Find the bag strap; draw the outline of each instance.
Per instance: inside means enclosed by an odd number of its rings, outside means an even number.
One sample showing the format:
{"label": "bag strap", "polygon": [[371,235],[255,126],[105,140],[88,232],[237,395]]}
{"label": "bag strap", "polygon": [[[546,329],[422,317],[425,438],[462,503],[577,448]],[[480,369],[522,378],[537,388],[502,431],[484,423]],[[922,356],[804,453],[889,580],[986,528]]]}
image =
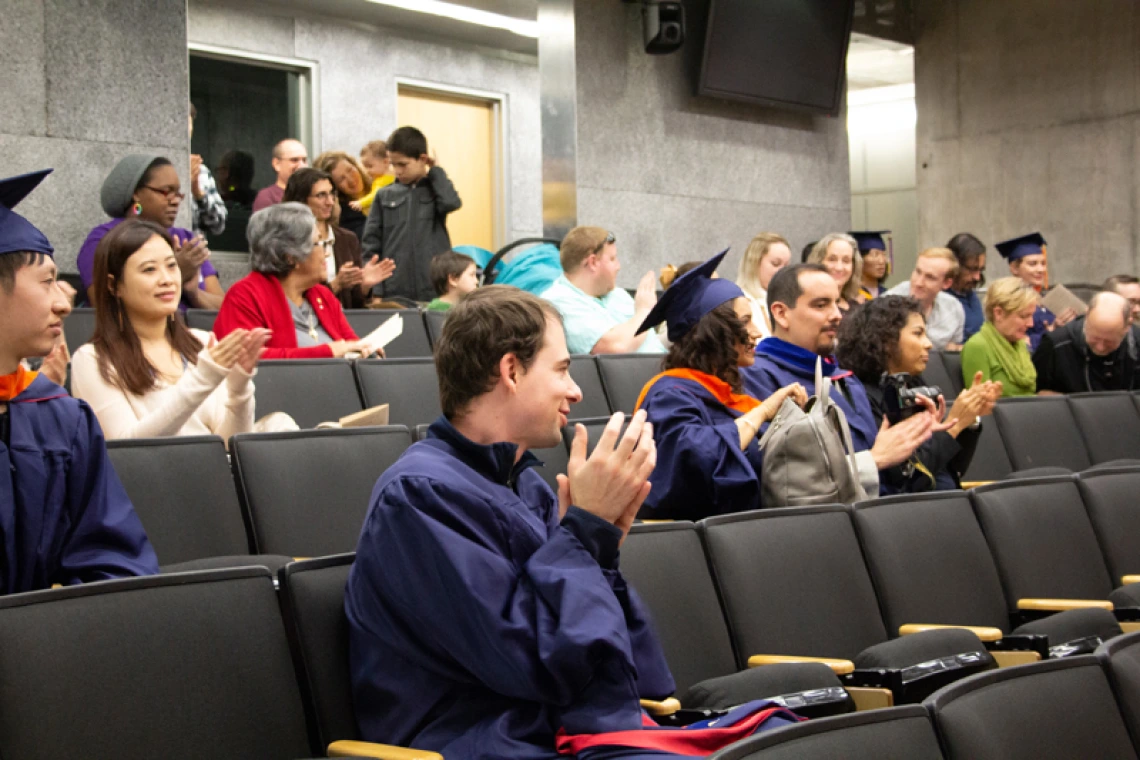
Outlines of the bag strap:
{"label": "bag strap", "polygon": [[863,498],[867,498],[867,494],[863,488],[859,475],[858,468],[855,462],[855,453],[853,450],[853,442],[849,426],[845,415],[837,405],[834,410],[838,419],[841,432],[842,441],[844,448],[844,456],[847,467],[858,494]]}

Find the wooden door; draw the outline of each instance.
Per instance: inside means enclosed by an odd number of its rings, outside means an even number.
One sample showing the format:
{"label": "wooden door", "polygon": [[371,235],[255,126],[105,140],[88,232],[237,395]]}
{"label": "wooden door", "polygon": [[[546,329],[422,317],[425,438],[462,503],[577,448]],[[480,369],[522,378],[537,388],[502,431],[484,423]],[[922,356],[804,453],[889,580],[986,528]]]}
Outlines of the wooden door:
{"label": "wooden door", "polygon": [[400,126],[414,126],[425,134],[430,154],[435,156],[454,184],[462,202],[462,207],[448,216],[447,225],[452,245],[473,245],[492,251],[496,250],[495,225],[498,202],[496,175],[496,138],[495,111],[493,102],[400,86],[398,93],[398,121]]}

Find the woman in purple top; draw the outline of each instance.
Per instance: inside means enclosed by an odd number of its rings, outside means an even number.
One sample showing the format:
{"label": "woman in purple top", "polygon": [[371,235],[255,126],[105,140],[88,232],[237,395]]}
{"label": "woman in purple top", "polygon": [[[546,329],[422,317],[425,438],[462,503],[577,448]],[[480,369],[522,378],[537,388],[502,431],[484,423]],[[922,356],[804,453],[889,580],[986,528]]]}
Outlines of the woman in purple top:
{"label": "woman in purple top", "polygon": [[216,270],[208,261],[209,253],[205,240],[186,229],[173,227],[181,201],[184,197],[177,172],[168,159],[154,155],[132,154],[119,161],[103,183],[100,198],[103,209],[113,219],[95,227],[88,235],[78,254],[77,264],[89,303],[94,303],[93,276],[95,249],[108,232],[127,218],[137,218],[156,223],[167,229],[175,241],[174,251],[182,276],[182,294],[179,308],[184,311],[187,307],[219,309],[224,295]]}

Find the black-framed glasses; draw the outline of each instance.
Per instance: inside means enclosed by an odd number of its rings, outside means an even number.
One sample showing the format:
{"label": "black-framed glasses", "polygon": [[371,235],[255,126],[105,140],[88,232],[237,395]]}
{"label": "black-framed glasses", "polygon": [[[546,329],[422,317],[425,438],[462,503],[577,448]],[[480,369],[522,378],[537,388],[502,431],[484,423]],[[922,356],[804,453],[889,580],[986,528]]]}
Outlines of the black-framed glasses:
{"label": "black-framed glasses", "polygon": [[616,243],[616,238],[612,232],[607,232],[607,235],[605,239],[593,249],[592,253],[596,254],[602,251],[602,250],[606,245]]}
{"label": "black-framed glasses", "polygon": [[172,188],[159,188],[151,186],[142,186],[145,188],[162,196],[167,200],[174,198],[181,200],[185,198],[185,194],[178,187]]}

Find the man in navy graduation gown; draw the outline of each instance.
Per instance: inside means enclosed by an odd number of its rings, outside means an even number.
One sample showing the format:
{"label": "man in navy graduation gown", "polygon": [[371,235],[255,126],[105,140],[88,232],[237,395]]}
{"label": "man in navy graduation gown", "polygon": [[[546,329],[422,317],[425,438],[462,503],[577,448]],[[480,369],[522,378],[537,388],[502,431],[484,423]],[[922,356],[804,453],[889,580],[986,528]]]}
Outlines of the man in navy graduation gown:
{"label": "man in navy graduation gown", "polygon": [[[345,607],[350,630],[350,663],[356,717],[363,738],[442,752],[449,760],[505,758],[520,760],[557,758],[556,734],[582,735],[641,729],[640,698],[661,699],[674,692],[674,683],[645,610],[618,570],[618,549],[650,487],[648,480],[656,459],[651,427],[639,412],[619,441],[621,415],[614,416],[595,450],[587,459],[585,431],[580,425],[556,496],[533,469],[539,462],[530,450],[558,445],[571,407],[582,395],[569,374],[570,359],[559,317],[551,304],[517,289],[492,285],[472,293],[451,312],[435,352],[443,416],[380,479],[374,489],[347,587]],[[595,757],[663,757],[657,751],[615,750]]]}
{"label": "man in navy graduation gown", "polygon": [[773,321],[773,336],[758,343],[754,365],[741,369],[745,393],[756,398],[766,398],[780,388],[797,382],[803,385],[809,395],[814,395],[816,362],[822,358],[822,375],[831,379],[834,391],[830,396],[843,411],[850,427],[861,482],[868,495],[880,493],[878,471],[906,461],[915,450],[932,435],[935,416],[930,411],[916,414],[893,426],[874,417],[864,387],[853,374],[840,368],[834,356],[841,314],[838,308],[839,290],[827,270],[817,264],[798,264],[784,268],[773,277],[768,290],[768,307]]}
{"label": "man in navy graduation gown", "polygon": [[25,370],[22,359],[48,355],[60,333],[62,316],[70,309],[61,290],[57,289],[52,247],[40,231],[12,210],[51,170],[0,180],[0,548],[0,593],[6,594],[99,580],[158,573],[157,560],[141,524],[108,459],[101,429],[90,408],[43,375]]}

